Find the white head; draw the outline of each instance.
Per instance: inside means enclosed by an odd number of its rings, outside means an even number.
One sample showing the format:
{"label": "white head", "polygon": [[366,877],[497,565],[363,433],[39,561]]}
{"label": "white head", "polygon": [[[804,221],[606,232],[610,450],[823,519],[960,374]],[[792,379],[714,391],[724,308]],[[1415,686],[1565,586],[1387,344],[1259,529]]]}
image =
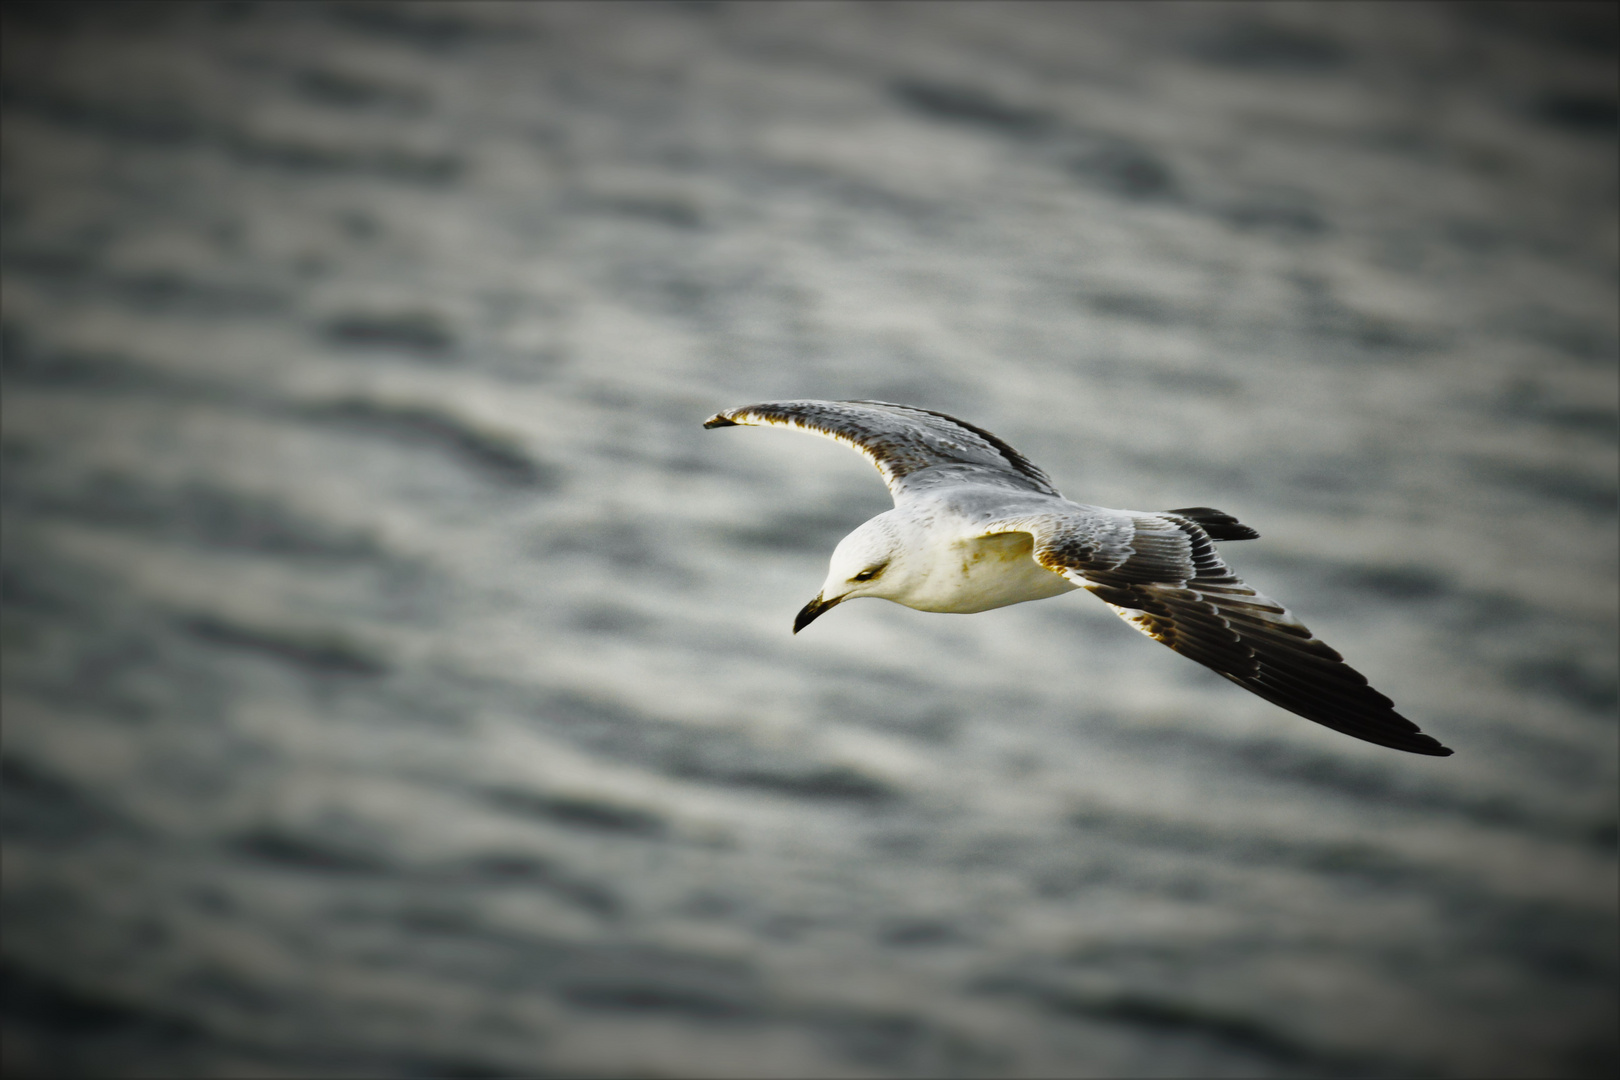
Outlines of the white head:
{"label": "white head", "polygon": [[892,599],[900,593],[901,574],[897,565],[904,546],[893,510],[867,521],[840,541],[831,557],[828,575],[820,593],[798,614],[794,626],[794,634],[830,608],[846,600],[866,596]]}

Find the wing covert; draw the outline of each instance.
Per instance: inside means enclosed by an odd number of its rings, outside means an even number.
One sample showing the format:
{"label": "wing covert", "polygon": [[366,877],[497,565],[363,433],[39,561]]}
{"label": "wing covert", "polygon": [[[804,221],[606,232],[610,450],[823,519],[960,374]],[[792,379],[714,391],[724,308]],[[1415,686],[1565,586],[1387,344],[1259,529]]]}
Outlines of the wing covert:
{"label": "wing covert", "polygon": [[725,410],[705,421],[704,428],[740,425],[789,427],[830,438],[859,452],[875,465],[894,497],[935,477],[988,483],[1057,496],[1058,492],[1044,472],[998,436],[946,414],[887,402],[799,400],[761,403]]}

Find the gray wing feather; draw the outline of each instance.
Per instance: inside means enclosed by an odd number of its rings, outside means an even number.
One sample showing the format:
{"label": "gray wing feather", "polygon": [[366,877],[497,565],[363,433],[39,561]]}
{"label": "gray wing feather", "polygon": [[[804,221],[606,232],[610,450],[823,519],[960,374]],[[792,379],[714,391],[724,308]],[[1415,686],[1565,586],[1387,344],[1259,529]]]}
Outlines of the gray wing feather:
{"label": "gray wing feather", "polygon": [[1095,594],[1134,628],[1266,700],[1310,720],[1365,741],[1418,754],[1444,756],[1453,753],[1394,710],[1393,703],[1281,606],[1238,579],[1217,555],[1211,537],[1191,519],[1173,514],[1141,514],[1076,507],[1077,513],[1054,514],[1005,523],[1033,534],[1035,559]]}
{"label": "gray wing feather", "polygon": [[895,498],[937,482],[960,481],[991,484],[1057,496],[1057,491],[1044,472],[997,436],[946,414],[887,402],[799,400],[761,403],[725,410],[705,421],[706,428],[740,425],[780,426],[799,429],[834,439],[859,451],[876,466]]}

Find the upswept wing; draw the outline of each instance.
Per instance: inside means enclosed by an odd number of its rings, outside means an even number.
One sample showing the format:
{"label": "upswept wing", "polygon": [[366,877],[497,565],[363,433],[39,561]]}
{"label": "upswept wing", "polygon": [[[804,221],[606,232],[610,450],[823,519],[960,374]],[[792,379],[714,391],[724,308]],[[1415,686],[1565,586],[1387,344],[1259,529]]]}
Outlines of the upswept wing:
{"label": "upswept wing", "polygon": [[1058,514],[1005,523],[997,531],[1029,531],[1034,539],[1034,556],[1042,565],[1094,593],[1134,628],[1268,701],[1314,722],[1366,741],[1413,753],[1444,757],[1453,753],[1393,709],[1394,704],[1279,604],[1240,581],[1220,559],[1208,534],[1189,518],[1176,515],[1102,511],[1090,513]]}
{"label": "upswept wing", "polygon": [[704,428],[744,425],[789,427],[831,438],[858,451],[876,466],[894,498],[940,481],[982,483],[1053,495],[1059,494],[1045,473],[997,436],[946,414],[887,402],[799,400],[761,403],[726,410],[705,421]]}

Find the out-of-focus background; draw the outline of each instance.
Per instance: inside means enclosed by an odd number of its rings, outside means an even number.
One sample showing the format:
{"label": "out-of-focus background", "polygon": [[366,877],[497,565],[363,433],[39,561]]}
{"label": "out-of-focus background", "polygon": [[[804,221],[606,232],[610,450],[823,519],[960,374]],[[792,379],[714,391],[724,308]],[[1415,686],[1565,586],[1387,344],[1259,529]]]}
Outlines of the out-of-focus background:
{"label": "out-of-focus background", "polygon": [[[1616,13],[1610,4],[115,4],[4,8],[4,1067],[13,1076],[1606,1076],[1616,1067]],[[1137,635],[1083,593],[964,618],[854,603],[789,636],[839,537],[889,503],[875,472],[844,447],[781,430],[701,430],[718,408],[785,397],[882,398],[956,413],[1016,444],[1077,500],[1137,509],[1212,504],[1259,528],[1263,540],[1223,548],[1239,572],[1288,604],[1456,756],[1419,758],[1353,741],[1271,707]]]}

